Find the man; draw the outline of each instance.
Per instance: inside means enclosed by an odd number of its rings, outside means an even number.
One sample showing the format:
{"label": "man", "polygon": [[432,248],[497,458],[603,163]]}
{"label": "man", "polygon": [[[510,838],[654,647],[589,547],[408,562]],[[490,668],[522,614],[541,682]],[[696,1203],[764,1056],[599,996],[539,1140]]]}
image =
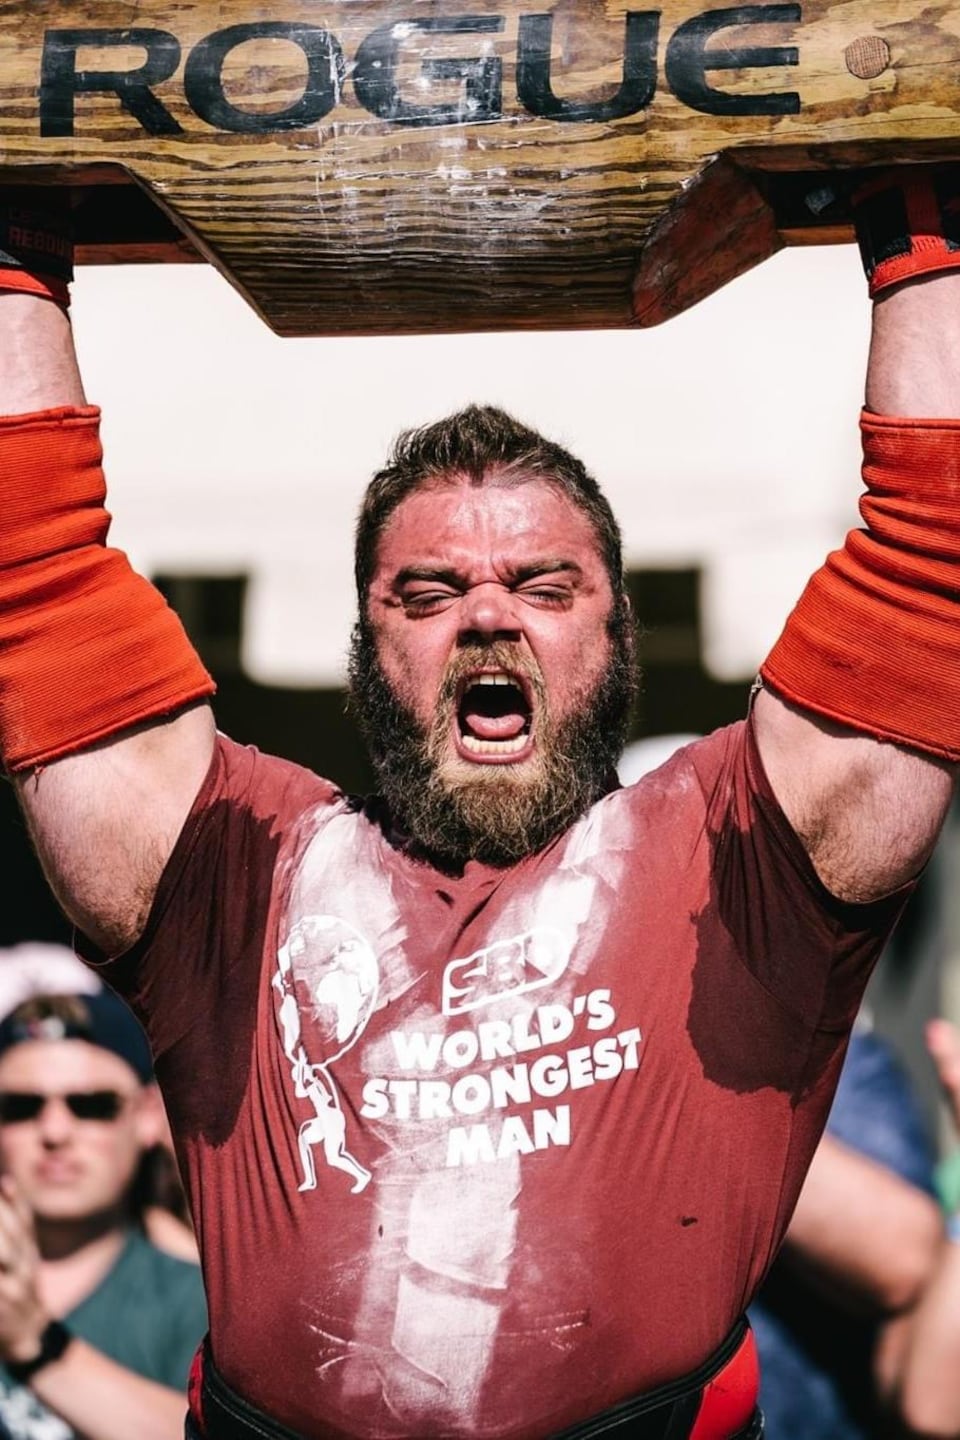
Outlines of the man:
{"label": "man", "polygon": [[127,1440],[172,1440],[181,1433],[185,1388],[191,1357],[206,1324],[202,1285],[197,1267],[157,1250],[144,1236],[132,1205],[141,1156],[161,1137],[164,1122],[145,1035],[122,1003],[108,991],[97,994],[38,997],[24,1002],[0,1024],[0,1329],[0,1423],[14,1440]]}
{"label": "man", "polygon": [[211,1338],[190,1407],[192,1436],[537,1437],[611,1432],[711,1440],[756,1434],[754,1364],[741,1317],[780,1242],[821,1129],[868,971],[938,835],[960,755],[957,655],[956,422],[960,321],[955,249],[942,238],[950,214],[922,172],[912,177],[923,227],[895,181],[865,197],[864,249],[877,293],[864,425],[869,526],[813,581],[768,662],[750,721],[691,746],[638,786],[618,791],[612,776],[632,687],[632,650],[616,523],[595,483],[574,458],[496,410],[475,408],[404,438],[367,493],[357,534],[358,625],[350,670],[354,702],[380,776],[380,799],[344,798],[331,783],[217,737],[207,701],[211,685],[157,594],[108,549],[95,411],[85,406],[48,222],[34,214],[8,226],[9,267],[0,274],[0,464],[6,503],[0,537],[0,735],[36,843],[58,896],[149,1032],[204,1255]]}

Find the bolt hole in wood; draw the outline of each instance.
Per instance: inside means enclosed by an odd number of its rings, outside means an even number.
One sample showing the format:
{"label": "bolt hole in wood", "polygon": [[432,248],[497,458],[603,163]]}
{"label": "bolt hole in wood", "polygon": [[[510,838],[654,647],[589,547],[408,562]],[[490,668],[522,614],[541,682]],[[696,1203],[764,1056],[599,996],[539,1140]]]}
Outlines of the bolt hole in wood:
{"label": "bolt hole in wood", "polygon": [[845,64],[850,74],[862,80],[870,80],[879,77],[889,66],[891,57],[889,45],[882,37],[874,35],[860,36],[848,45],[844,51]]}

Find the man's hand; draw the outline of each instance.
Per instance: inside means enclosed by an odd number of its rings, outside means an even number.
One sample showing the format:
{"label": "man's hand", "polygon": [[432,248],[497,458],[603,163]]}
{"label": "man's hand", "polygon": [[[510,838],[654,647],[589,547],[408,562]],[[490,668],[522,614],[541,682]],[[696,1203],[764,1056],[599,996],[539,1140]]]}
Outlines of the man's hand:
{"label": "man's hand", "polygon": [[38,1285],[39,1257],[32,1217],[23,1197],[10,1176],[0,1176],[0,1360],[20,1363],[31,1360],[39,1353],[44,1330],[51,1319],[40,1298]]}

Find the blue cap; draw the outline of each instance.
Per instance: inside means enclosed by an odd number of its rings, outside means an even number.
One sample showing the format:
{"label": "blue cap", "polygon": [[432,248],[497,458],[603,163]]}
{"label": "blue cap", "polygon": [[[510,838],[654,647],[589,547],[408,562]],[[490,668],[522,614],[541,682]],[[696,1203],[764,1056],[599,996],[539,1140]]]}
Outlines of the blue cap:
{"label": "blue cap", "polygon": [[19,1006],[0,1023],[0,1055],[16,1045],[29,1040],[61,1040],[80,1039],[117,1055],[129,1065],[144,1084],[153,1079],[152,1057],[145,1033],[125,1003],[110,990],[105,989],[98,993],[33,997]]}

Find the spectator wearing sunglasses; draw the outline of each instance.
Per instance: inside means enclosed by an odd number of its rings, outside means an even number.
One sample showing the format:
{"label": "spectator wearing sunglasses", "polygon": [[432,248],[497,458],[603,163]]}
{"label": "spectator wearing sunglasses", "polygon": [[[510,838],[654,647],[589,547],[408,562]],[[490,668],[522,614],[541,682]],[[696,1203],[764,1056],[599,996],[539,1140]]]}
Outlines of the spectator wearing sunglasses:
{"label": "spectator wearing sunglasses", "polygon": [[141,1159],[163,1134],[163,1115],[144,1033],[121,1001],[106,991],[93,995],[51,996],[27,1000],[0,1023],[0,1376],[0,1431],[18,1440],[179,1440],[183,1433],[186,1380],[192,1356],[206,1328],[205,1304],[198,1267],[161,1251],[149,1241],[138,1219],[137,1180]]}
{"label": "spectator wearing sunglasses", "polygon": [[[141,1156],[132,1197],[132,1205],[138,1223],[155,1245],[179,1257],[199,1263],[198,1250],[184,1192],[174,1157],[169,1125],[164,1117],[162,1139]],[[97,975],[78,958],[74,951],[60,944],[26,941],[9,948],[0,947],[0,1021],[28,999],[38,996],[96,994],[104,988]]]}

